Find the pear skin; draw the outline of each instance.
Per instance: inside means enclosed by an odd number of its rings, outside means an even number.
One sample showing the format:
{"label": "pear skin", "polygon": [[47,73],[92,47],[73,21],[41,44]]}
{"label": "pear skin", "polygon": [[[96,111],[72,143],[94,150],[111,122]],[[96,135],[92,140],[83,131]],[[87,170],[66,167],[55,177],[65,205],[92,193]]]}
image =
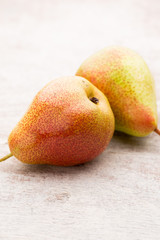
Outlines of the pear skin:
{"label": "pear skin", "polygon": [[35,97],[26,113],[12,131],[9,137],[8,142],[11,154],[1,159],[2,161],[13,155],[22,162],[30,164],[47,164],[63,166],[70,166],[84,163],[93,159],[101,153],[107,146],[112,138],[115,126],[114,117],[108,101],[104,94],[87,80],[81,77],[74,76],[72,77],[64,77],[56,79],[47,84]]}
{"label": "pear skin", "polygon": [[160,133],[157,127],[157,112],[155,90],[155,85],[153,77],[147,65],[141,56],[139,56],[136,52],[124,47],[114,46],[103,49],[96,53],[91,56],[82,63],[78,70],[76,74],[77,76],[81,76],[87,79],[92,83],[106,95],[109,101],[115,117],[115,126],[116,130],[135,136],[141,137],[145,136],[149,134],[153,131]]}

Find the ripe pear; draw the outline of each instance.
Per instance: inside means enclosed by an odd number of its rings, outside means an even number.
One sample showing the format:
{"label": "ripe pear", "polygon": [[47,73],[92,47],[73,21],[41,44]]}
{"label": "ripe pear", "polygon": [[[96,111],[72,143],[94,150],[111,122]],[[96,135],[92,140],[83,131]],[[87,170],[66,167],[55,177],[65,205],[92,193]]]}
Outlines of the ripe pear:
{"label": "ripe pear", "polygon": [[123,47],[116,46],[112,46],[101,50],[94,54],[84,61],[77,71],[76,75],[81,76],[87,79],[92,83],[106,95],[108,99],[114,114],[115,118],[115,126],[116,130],[135,136],[141,137],[145,136],[154,131],[160,134],[160,130],[157,127],[157,113],[155,91],[154,80],[148,67],[143,58],[133,51],[127,48]]}
{"label": "ripe pear", "polygon": [[63,166],[70,166],[84,163],[93,159],[103,151],[111,140],[114,130],[114,116],[107,99],[104,94],[87,80],[81,77],[73,76],[69,77],[64,77],[53,80],[40,90],[33,100],[29,108],[23,117],[16,126],[11,133],[8,140],[9,146],[11,153],[0,160],[2,161],[13,155],[22,162],[30,164],[47,164]]}

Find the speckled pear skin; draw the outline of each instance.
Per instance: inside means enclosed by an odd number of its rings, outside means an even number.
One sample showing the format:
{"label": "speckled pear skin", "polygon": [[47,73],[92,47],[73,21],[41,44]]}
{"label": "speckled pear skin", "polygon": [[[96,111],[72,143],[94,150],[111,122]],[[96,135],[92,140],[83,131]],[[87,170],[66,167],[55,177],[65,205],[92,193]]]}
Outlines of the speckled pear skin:
{"label": "speckled pear skin", "polygon": [[[72,76],[74,77],[65,77],[56,79],[47,84],[43,89],[38,92],[26,113],[10,134],[8,141],[11,152],[16,158],[25,163],[34,164],[47,164],[63,166],[70,166],[84,163],[93,159],[103,151],[111,140],[115,128],[114,121],[114,117],[108,101],[104,94],[88,81],[81,77]],[[94,97],[100,101],[96,103],[90,100]]]}
{"label": "speckled pear skin", "polygon": [[90,57],[84,61],[78,70],[76,74],[77,76],[81,76],[87,79],[103,92],[107,97],[109,101],[115,117],[115,122],[116,130],[121,131],[134,136],[142,137],[147,135],[156,129],[157,125],[157,113],[155,91],[154,80],[150,72],[150,71],[142,57],[135,52],[127,48],[123,47],[116,46],[112,46],[101,50]]}

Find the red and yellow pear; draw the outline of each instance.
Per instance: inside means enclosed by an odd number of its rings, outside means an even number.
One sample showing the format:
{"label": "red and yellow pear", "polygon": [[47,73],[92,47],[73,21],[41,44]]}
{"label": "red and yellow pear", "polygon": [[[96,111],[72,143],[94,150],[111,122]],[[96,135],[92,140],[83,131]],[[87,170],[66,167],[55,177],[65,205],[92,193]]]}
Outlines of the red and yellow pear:
{"label": "red and yellow pear", "polygon": [[93,159],[101,153],[108,145],[112,137],[114,130],[114,117],[108,101],[104,94],[87,80],[81,77],[74,76],[72,77],[64,77],[56,79],[47,84],[42,90],[40,90],[33,100],[29,108],[23,117],[18,123],[9,136],[8,142],[11,153],[0,160],[2,161],[13,155],[22,162],[30,164],[47,164],[63,166],[70,166],[84,163]]}
{"label": "red and yellow pear", "polygon": [[147,65],[141,56],[135,52],[127,48],[123,47],[114,46],[103,49],[96,53],[91,56],[84,61],[79,68],[76,74],[77,76],[81,76],[87,79],[92,83],[106,95],[109,101],[115,117],[115,126],[116,130],[121,131],[134,136],[142,137],[147,135],[154,131],[160,134],[160,131],[157,127],[157,112],[155,90],[155,86],[153,77]]}

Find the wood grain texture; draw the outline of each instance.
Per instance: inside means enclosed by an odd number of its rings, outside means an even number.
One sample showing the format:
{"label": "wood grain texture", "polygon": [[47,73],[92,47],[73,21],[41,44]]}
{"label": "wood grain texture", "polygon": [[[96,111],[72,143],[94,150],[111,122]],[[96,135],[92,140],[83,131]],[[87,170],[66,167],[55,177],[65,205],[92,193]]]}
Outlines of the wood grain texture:
{"label": "wood grain texture", "polygon": [[[1,163],[0,168],[0,239],[11,240],[72,240],[116,240],[159,240],[160,236],[160,146],[160,137],[154,133],[144,138],[137,138],[116,132],[108,148],[98,157],[93,161],[87,164],[75,167],[33,166],[23,164],[13,157],[7,161]],[[83,60],[92,53],[108,45],[121,45],[129,47],[140,53],[149,65],[156,82],[156,87],[158,111],[160,120],[160,23],[160,4],[158,0],[148,1],[144,0],[84,1],[21,0],[0,0],[0,155],[3,156],[9,152],[7,141],[9,133],[24,113],[37,91],[53,78],[68,75],[73,75]]]}

